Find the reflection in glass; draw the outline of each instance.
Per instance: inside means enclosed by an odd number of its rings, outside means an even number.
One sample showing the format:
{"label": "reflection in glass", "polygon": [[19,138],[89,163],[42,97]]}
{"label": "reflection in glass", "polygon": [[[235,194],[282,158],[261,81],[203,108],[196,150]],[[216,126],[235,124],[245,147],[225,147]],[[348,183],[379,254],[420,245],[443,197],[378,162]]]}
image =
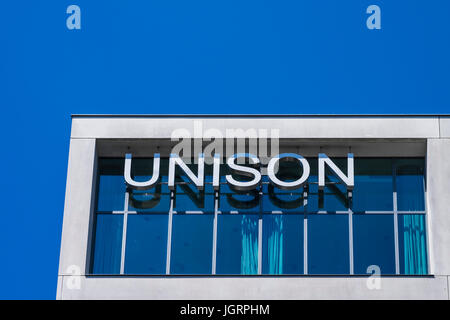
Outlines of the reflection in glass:
{"label": "reflection in glass", "polygon": [[[319,191],[318,184],[318,162],[317,158],[308,158],[311,167],[311,171],[308,180],[309,187],[308,200],[308,204],[307,208],[308,212],[313,213],[320,211],[334,212],[339,211],[348,211],[348,202],[347,191],[344,185],[338,182],[338,179],[326,165],[325,176],[326,185],[323,191]],[[333,162],[345,173],[347,172],[347,160],[343,158],[332,158]]]}
{"label": "reflection in glass", "polygon": [[303,212],[304,210],[303,188],[291,191],[282,190],[275,187],[271,185],[264,185],[263,188],[262,206],[264,212],[282,211],[283,212]]}
{"label": "reflection in glass", "polygon": [[170,193],[166,185],[159,184],[156,186],[148,190],[130,190],[129,203],[129,211],[149,212],[153,212],[168,213],[170,206]]}
{"label": "reflection in glass", "polygon": [[[332,176],[326,178],[326,182],[332,182],[335,184],[327,184],[323,191],[319,191],[318,184],[316,183],[309,184],[308,202],[307,211],[313,213],[319,211],[335,212],[338,211],[348,211],[348,202],[347,191],[345,187],[341,184],[337,183],[338,179]],[[311,181],[318,181],[318,176],[310,176]]]}
{"label": "reflection in glass", "polygon": [[233,212],[245,213],[250,212],[254,213],[260,211],[260,196],[258,190],[254,190],[246,192],[237,192],[231,189],[226,185],[221,187],[219,202],[219,211],[224,213]]}

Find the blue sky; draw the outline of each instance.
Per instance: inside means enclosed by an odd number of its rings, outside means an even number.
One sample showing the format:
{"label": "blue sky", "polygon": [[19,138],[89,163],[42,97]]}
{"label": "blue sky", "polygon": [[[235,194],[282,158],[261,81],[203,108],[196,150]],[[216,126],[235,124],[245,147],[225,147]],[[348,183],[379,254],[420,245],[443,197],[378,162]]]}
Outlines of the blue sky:
{"label": "blue sky", "polygon": [[[279,1],[258,0],[126,1],[85,0],[31,1],[3,1],[0,10],[0,93],[3,181],[1,185],[2,203],[0,230],[0,299],[55,299],[70,130],[70,115],[79,113],[136,114],[169,113],[325,113],[330,114],[369,113],[450,113],[450,25],[448,21],[450,2],[445,0],[415,1],[348,0],[344,1],[327,0]],[[381,6],[382,30],[366,29],[366,9],[371,3]],[[81,7],[81,30],[67,30],[66,25],[66,7],[75,3]]]}

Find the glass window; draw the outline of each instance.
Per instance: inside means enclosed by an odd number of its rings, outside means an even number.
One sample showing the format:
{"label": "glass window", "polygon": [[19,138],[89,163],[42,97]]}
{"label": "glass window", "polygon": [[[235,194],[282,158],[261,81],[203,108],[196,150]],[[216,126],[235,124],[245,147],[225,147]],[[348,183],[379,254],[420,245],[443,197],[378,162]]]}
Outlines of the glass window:
{"label": "glass window", "polygon": [[262,269],[262,274],[303,274],[303,236],[304,214],[265,214],[263,217],[263,226]]}
{"label": "glass window", "polygon": [[246,192],[238,192],[230,189],[228,185],[221,186],[219,201],[219,211],[223,213],[259,213],[260,209],[260,196],[258,190],[254,190]]}
{"label": "glass window", "polygon": [[[217,221],[216,274],[244,275],[267,274],[272,275],[297,274],[345,275],[350,273],[349,215],[345,213],[350,207],[353,211],[353,269],[355,274],[366,275],[369,265],[379,266],[382,274],[395,274],[395,260],[400,260],[400,274],[421,275],[428,273],[426,240],[425,189],[425,160],[421,158],[355,158],[355,185],[351,203],[345,187],[326,167],[326,185],[323,191],[318,191],[317,158],[309,159],[311,172],[306,188],[308,192],[306,218],[302,188],[290,191],[279,189],[268,183],[268,176],[262,175],[262,188],[243,192],[230,187],[226,182],[227,167],[222,164]],[[205,165],[205,189],[200,192],[177,166],[176,187],[173,204],[171,239],[167,239],[171,192],[168,188],[168,158],[161,158],[161,183],[148,190],[127,189],[123,178],[124,158],[100,158],[98,169],[96,213],[91,271],[95,274],[120,274],[121,258],[125,267],[124,274],[166,274],[167,244],[170,240],[170,274],[212,274],[213,227],[215,204],[211,165]],[[131,173],[135,181],[147,181],[153,174],[153,160],[148,158],[133,158]],[[283,161],[277,176],[286,181],[297,179],[301,174],[297,164]],[[122,235],[125,209],[129,210],[124,258],[122,255]],[[343,172],[347,174],[347,158],[331,158]],[[395,240],[394,214],[398,214],[398,239]],[[307,253],[304,253],[304,224],[306,220]],[[124,208],[126,191],[130,194],[128,208]],[[192,171],[197,173],[197,164],[189,164]],[[399,244],[398,257],[395,256],[395,241]],[[394,212],[394,195],[397,199],[397,212]],[[245,180],[250,178],[236,175],[237,180]],[[308,269],[303,271],[306,256]],[[259,222],[262,226],[260,235]]]}
{"label": "glass window", "polygon": [[424,187],[424,159],[399,159],[396,163],[397,172],[396,179],[397,202],[399,211],[421,211],[425,210]]}
{"label": "glass window", "polygon": [[355,178],[353,194],[353,212],[378,211],[393,211],[393,178],[392,161],[391,159],[375,158],[368,159],[364,158],[355,158]]}
{"label": "glass window", "polygon": [[[223,213],[259,213],[261,208],[259,190],[255,189],[250,191],[242,191],[236,190],[229,185],[226,180],[225,176],[230,173],[228,167],[225,165],[221,165],[220,169],[221,171],[220,181],[219,204],[219,211]],[[236,180],[243,181],[247,181],[251,178],[245,176],[239,175],[232,175]]]}
{"label": "glass window", "polygon": [[187,185],[178,185],[176,193],[175,192],[174,210],[179,213],[182,212],[205,212],[214,213],[214,193],[211,185],[207,185],[204,190],[197,190],[195,186]]}
{"label": "glass window", "polygon": [[268,186],[267,184],[263,186],[263,190],[262,203],[263,211],[267,213],[278,212],[304,212],[303,188],[291,191],[279,189],[269,184]]}
{"label": "glass window", "polygon": [[394,228],[394,221],[393,214],[353,214],[353,231],[354,271],[355,274],[367,274],[367,268],[372,265],[379,266],[381,274],[395,274],[395,251]]}
{"label": "glass window", "polygon": [[[318,158],[307,158],[310,165],[310,175],[308,179],[309,188],[307,208],[308,212],[313,213],[320,211],[332,212],[341,211],[347,211],[349,206],[347,194],[347,191],[344,185],[338,182],[338,178],[331,171],[328,166],[326,166],[325,177],[326,184],[323,190],[319,192],[318,183]],[[343,158],[332,158],[333,162],[345,173],[347,173],[347,160]]]}
{"label": "glass window", "polygon": [[170,192],[168,189],[167,185],[162,185],[160,184],[151,189],[147,190],[130,190],[129,201],[129,205],[128,210],[132,211],[136,211],[142,213],[150,212],[155,213],[168,213],[170,208]]}
{"label": "glass window", "polygon": [[126,188],[123,176],[124,168],[124,159],[112,159],[106,158],[99,160],[99,169],[97,211],[102,212],[108,212],[124,210],[124,197]]}
{"label": "glass window", "polygon": [[242,214],[219,214],[218,219],[217,251],[216,274],[237,274],[248,275],[257,274],[258,270],[258,215]]}
{"label": "glass window", "polygon": [[398,217],[399,241],[399,249],[400,271],[401,274],[414,275],[422,275],[427,274],[427,251],[425,215],[419,214],[400,214]]}
{"label": "glass window", "polygon": [[308,274],[349,274],[349,227],[348,214],[311,214],[307,216],[308,256]]}
{"label": "glass window", "polygon": [[[307,207],[307,212],[314,213],[318,211],[324,211],[332,213],[339,211],[348,211],[348,202],[347,191],[345,187],[341,184],[332,184],[326,185],[323,191],[319,191],[317,182],[309,185],[309,189]],[[338,182],[337,178],[333,177],[330,177],[326,180],[333,182]],[[317,176],[310,177],[311,180],[315,181],[319,180]]]}
{"label": "glass window", "polygon": [[166,272],[168,218],[168,214],[129,214],[127,220],[127,235],[125,261],[125,274],[165,274]]}
{"label": "glass window", "polygon": [[92,272],[95,274],[119,274],[120,272],[122,239],[123,225],[123,214],[97,214],[95,237],[94,258]]}
{"label": "glass window", "polygon": [[211,274],[212,268],[212,248],[213,220],[214,216],[210,214],[174,214],[173,217],[171,251],[171,257],[170,274]]}
{"label": "glass window", "polygon": [[[160,158],[160,179],[161,183],[159,183],[153,188],[145,190],[130,190],[129,205],[128,210],[141,212],[164,213],[168,213],[170,208],[170,191],[167,184],[168,178],[168,158]],[[153,159],[143,158],[133,158],[132,162],[131,173],[133,179],[140,182],[147,181],[153,176]]]}
{"label": "glass window", "polygon": [[[214,212],[214,191],[212,185],[205,182],[212,182],[211,172],[213,166],[205,164],[204,171],[205,176],[204,181],[204,190],[198,190],[185,173],[179,166],[176,166],[176,175],[175,180],[176,184],[176,188],[174,205],[174,209],[177,213],[190,212],[207,212],[209,213]],[[198,164],[194,162],[195,159],[191,159],[191,163],[186,165],[196,176],[198,171]]]}
{"label": "glass window", "polygon": [[[292,190],[286,190],[280,189],[271,184],[267,175],[263,175],[262,178],[263,183],[262,188],[263,193],[262,200],[262,204],[263,212],[269,213],[276,212],[304,212],[304,202],[303,195],[304,189],[303,187]],[[301,176],[303,172],[301,167],[297,161],[293,162],[287,161],[278,161],[279,167],[276,176],[283,181],[288,182],[298,180]]]}

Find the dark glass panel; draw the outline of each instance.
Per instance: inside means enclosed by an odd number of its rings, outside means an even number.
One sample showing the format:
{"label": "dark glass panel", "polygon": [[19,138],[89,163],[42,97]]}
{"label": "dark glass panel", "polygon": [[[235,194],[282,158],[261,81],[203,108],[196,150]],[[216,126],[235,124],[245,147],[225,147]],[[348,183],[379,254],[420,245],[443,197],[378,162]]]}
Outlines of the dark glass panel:
{"label": "dark glass panel", "polygon": [[381,274],[395,274],[395,251],[394,228],[394,219],[392,214],[375,214],[361,215],[355,214],[353,217],[353,231],[354,265],[354,274],[367,274],[367,268],[372,265],[376,265],[380,268]]}
{"label": "dark glass panel", "polygon": [[92,270],[93,274],[119,274],[120,272],[121,253],[123,225],[123,214],[97,214],[96,221],[95,240],[93,266]]}
{"label": "dark glass panel", "polygon": [[124,197],[126,188],[123,175],[124,169],[124,159],[114,158],[100,158],[98,166],[99,166],[99,172],[97,202],[97,211],[103,212],[122,211],[124,210]]}
{"label": "dark glass panel", "polygon": [[308,274],[349,274],[349,239],[348,218],[348,214],[341,214],[337,215],[331,214],[310,214],[308,217],[308,227],[307,231],[308,239]]}
{"label": "dark glass panel", "polygon": [[174,214],[173,219],[171,258],[171,274],[211,274],[212,268],[212,250],[213,220],[214,216],[211,214]]}
{"label": "dark glass panel", "polygon": [[167,233],[168,229],[168,214],[129,214],[127,224],[127,233],[125,267],[125,274],[166,274]]}
{"label": "dark glass panel", "polygon": [[393,181],[392,160],[389,158],[355,158],[355,184],[353,192],[353,212],[378,211],[393,211]]}
{"label": "dark glass panel", "polygon": [[425,190],[424,183],[424,159],[413,159],[398,159],[396,163],[397,172],[396,179],[397,203],[399,211],[421,211],[425,210],[425,203],[424,194]]}

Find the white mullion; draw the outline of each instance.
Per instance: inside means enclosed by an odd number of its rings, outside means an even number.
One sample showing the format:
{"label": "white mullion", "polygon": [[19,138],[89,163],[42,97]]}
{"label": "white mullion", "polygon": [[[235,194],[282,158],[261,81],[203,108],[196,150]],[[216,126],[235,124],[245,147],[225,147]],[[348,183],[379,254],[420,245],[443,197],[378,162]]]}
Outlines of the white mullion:
{"label": "white mullion", "polygon": [[307,186],[305,186],[304,189],[304,209],[303,230],[303,236],[304,234],[303,241],[303,258],[304,266],[303,264],[304,270],[304,274],[307,275],[308,273],[308,242],[307,238],[308,228],[307,224],[308,220],[307,210],[308,200],[308,191],[309,191]]}
{"label": "white mullion", "polygon": [[217,237],[218,209],[218,193],[216,190],[215,194],[214,203],[215,201],[214,208],[214,212],[213,231],[213,243],[212,262],[212,274],[215,275],[216,273],[216,265],[217,245]]}
{"label": "white mullion", "polygon": [[394,230],[395,252],[395,271],[398,276],[400,273],[399,249],[399,245],[398,222],[398,216],[397,195],[396,174],[396,163],[394,163],[393,166],[393,198],[394,220]]}
{"label": "white mullion", "polygon": [[306,214],[304,217],[303,229],[304,229],[304,270],[304,274],[307,275],[308,273],[308,237],[307,239],[308,231],[308,219]]}
{"label": "white mullion", "polygon": [[352,191],[347,191],[348,207],[348,212],[349,232],[349,257],[350,275],[354,275],[354,252],[353,233],[353,209],[352,211],[353,203],[353,195]]}
{"label": "white mullion", "polygon": [[169,212],[168,227],[167,246],[166,265],[166,275],[170,275],[170,268],[171,248],[172,228],[173,209],[174,193],[175,192],[171,191],[170,196],[170,205]]}
{"label": "white mullion", "polygon": [[398,229],[398,215],[396,210],[397,204],[397,194],[395,191],[393,196],[394,198],[394,209],[395,207],[394,216],[394,228],[395,248],[395,264],[396,274],[400,274],[400,270],[399,253],[399,243],[398,236],[399,238]]}
{"label": "white mullion", "polygon": [[120,274],[123,275],[124,273],[125,260],[126,246],[127,224],[128,214],[129,193],[128,191],[127,191],[125,194],[124,206],[123,217],[123,223],[122,242],[121,253]]}
{"label": "white mullion", "polygon": [[430,227],[429,229],[430,224],[428,212],[427,191],[426,181],[426,177],[427,171],[426,172],[427,163],[427,159],[425,159],[425,166],[423,174],[423,178],[424,198],[425,220],[425,228],[426,236],[425,236],[427,255],[427,274],[433,274],[434,272],[432,265],[433,258],[432,257],[432,253],[430,249],[430,231],[429,233]]}
{"label": "white mullion", "polygon": [[257,270],[258,275],[262,275],[262,241],[263,223],[262,206],[263,194],[262,189],[262,185],[259,192],[259,209],[258,230],[258,272]]}
{"label": "white mullion", "polygon": [[353,213],[351,209],[349,208],[348,214],[349,228],[349,257],[350,271],[350,275],[353,275],[354,273],[354,259],[353,240]]}

